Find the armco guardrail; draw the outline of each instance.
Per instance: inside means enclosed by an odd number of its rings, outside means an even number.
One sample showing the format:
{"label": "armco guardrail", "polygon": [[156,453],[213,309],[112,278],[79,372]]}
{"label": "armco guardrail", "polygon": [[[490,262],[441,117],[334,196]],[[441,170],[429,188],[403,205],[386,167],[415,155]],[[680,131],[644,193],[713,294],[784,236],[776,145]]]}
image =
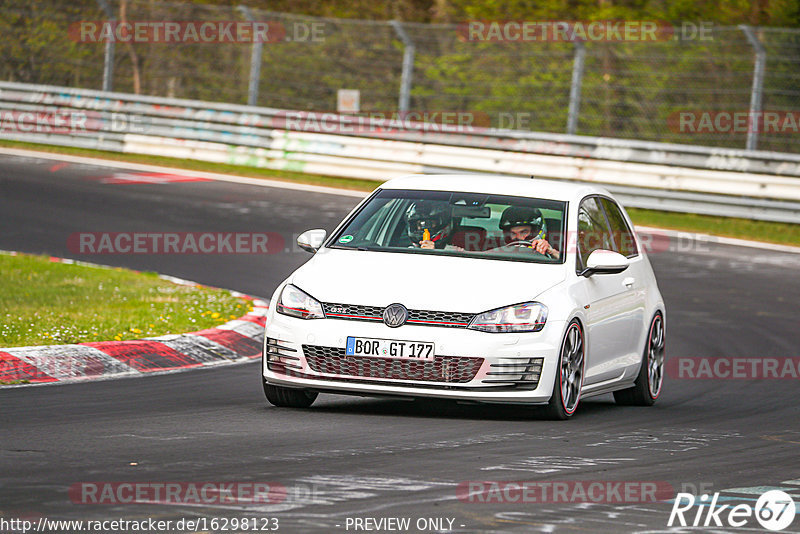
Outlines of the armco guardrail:
{"label": "armco guardrail", "polygon": [[629,206],[800,223],[800,155],[713,148],[481,128],[359,118],[332,114],[322,115],[276,109],[95,91],[91,90],[0,82],[0,138],[32,142],[184,158],[330,175],[380,179],[411,173],[478,172],[594,182],[610,188]]}

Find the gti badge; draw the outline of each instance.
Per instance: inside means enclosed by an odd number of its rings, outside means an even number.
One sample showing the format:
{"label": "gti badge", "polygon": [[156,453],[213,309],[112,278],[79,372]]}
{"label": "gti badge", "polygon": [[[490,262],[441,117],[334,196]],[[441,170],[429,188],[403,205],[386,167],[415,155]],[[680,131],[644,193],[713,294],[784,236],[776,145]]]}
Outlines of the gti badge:
{"label": "gti badge", "polygon": [[392,328],[394,328],[404,325],[408,318],[408,311],[402,304],[396,303],[388,306],[383,313],[383,320],[386,325]]}

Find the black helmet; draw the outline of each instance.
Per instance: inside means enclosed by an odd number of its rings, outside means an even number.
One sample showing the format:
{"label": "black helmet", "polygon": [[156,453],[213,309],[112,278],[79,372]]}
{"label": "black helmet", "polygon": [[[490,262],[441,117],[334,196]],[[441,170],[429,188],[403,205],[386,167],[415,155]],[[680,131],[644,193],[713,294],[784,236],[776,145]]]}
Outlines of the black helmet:
{"label": "black helmet", "polygon": [[544,220],[541,212],[538,208],[522,206],[510,206],[503,211],[501,217],[499,226],[504,232],[508,232],[513,226],[523,226],[528,225],[532,227],[532,234],[537,239],[543,238]]}
{"label": "black helmet", "polygon": [[[411,205],[406,212],[407,222],[407,233],[413,244],[417,244],[423,240],[424,231],[427,229],[430,233],[431,240],[440,234],[445,235],[452,222],[452,217],[450,205],[446,202],[424,200],[420,200]],[[443,247],[446,241],[438,240]]]}

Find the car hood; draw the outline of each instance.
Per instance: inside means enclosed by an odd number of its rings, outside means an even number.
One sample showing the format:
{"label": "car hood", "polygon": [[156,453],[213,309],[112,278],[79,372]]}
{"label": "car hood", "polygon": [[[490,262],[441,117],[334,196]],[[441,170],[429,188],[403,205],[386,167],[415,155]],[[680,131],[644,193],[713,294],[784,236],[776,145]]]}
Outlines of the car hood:
{"label": "car hood", "polygon": [[321,302],[376,306],[384,306],[398,302],[410,309],[476,313],[534,299],[539,294],[564,280],[565,270],[563,265],[415,254],[349,250],[323,249],[293,274],[291,282]]}

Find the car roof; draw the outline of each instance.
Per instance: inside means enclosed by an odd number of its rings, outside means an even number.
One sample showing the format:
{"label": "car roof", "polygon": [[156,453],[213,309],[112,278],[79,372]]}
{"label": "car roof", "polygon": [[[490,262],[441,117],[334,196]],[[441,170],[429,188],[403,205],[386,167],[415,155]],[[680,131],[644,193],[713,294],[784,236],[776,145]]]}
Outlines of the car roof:
{"label": "car roof", "polygon": [[407,189],[437,191],[451,191],[519,196],[564,201],[575,201],[591,194],[601,194],[611,196],[609,192],[603,188],[591,184],[552,180],[494,175],[468,174],[439,174],[431,175],[415,174],[392,179],[381,185],[381,189]]}

